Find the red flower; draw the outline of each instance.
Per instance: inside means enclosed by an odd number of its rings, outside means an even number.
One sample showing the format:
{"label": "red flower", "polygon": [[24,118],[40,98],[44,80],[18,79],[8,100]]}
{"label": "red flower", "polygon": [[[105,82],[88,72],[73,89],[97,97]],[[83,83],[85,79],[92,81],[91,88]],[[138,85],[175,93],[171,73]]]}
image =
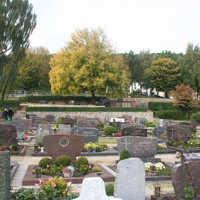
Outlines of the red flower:
{"label": "red flower", "polygon": [[0,145],[0,151],[4,150],[3,149]]}
{"label": "red flower", "polygon": [[120,137],[121,136],[121,132],[117,132],[116,135],[116,136]]}

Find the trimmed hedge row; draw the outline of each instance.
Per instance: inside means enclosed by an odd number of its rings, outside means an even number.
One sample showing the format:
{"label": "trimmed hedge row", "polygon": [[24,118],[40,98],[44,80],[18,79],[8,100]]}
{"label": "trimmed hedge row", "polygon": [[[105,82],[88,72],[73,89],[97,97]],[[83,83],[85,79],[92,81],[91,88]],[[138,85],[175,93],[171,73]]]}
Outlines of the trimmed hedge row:
{"label": "trimmed hedge row", "polygon": [[26,107],[26,111],[29,112],[145,112],[148,110],[144,108],[135,107],[137,108],[125,107]]}
{"label": "trimmed hedge row", "polygon": [[3,110],[5,108],[11,108],[15,110],[18,110],[20,107],[20,103],[22,103],[18,100],[8,100],[4,101],[0,101],[0,110]]}
{"label": "trimmed hedge row", "polygon": [[189,118],[188,114],[186,113],[181,112],[176,110],[162,110],[158,111],[155,111],[154,113],[154,117],[161,118],[159,119],[164,119],[179,120],[188,120]]}
{"label": "trimmed hedge row", "polygon": [[166,110],[173,110],[177,109],[174,107],[172,102],[149,102],[148,107],[149,109],[153,111]]}
{"label": "trimmed hedge row", "polygon": [[93,100],[98,101],[108,100],[109,99],[103,96],[97,96],[93,98],[90,96],[28,96],[26,97],[22,97],[18,99],[22,102],[24,102],[37,103],[41,101],[56,101],[54,102],[59,101],[68,102],[74,100],[72,101],[79,102],[85,102],[89,103],[95,101]]}

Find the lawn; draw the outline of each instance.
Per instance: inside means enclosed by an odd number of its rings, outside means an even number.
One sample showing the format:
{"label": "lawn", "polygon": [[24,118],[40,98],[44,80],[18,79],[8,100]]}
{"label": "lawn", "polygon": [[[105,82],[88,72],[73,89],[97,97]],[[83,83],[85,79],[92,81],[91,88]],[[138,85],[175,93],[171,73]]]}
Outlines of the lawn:
{"label": "lawn", "polygon": [[99,137],[98,143],[101,144],[117,144],[117,140],[114,138],[113,138]]}

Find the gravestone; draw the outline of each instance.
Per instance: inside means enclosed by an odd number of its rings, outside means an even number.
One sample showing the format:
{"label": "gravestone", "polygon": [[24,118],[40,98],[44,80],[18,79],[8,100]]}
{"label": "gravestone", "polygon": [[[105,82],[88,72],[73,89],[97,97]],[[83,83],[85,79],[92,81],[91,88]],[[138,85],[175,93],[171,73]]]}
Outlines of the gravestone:
{"label": "gravestone", "polygon": [[175,142],[179,141],[183,141],[181,142],[186,143],[192,136],[192,128],[190,124],[188,123],[179,123],[175,124],[167,126],[167,134],[168,144],[172,144],[175,140]]}
{"label": "gravestone", "polygon": [[59,124],[59,129],[57,130],[57,134],[71,134],[72,130],[71,125],[69,124]]}
{"label": "gravestone", "polygon": [[120,161],[117,165],[117,176],[115,180],[115,187],[114,192],[115,190],[115,196],[120,198],[124,200],[145,200],[145,174],[144,163],[138,158],[131,158]]}
{"label": "gravestone", "polygon": [[31,118],[32,122],[32,127],[36,129],[37,129],[39,124],[49,124],[49,122],[44,119],[37,116],[34,116]]}
{"label": "gravestone", "polygon": [[92,142],[96,143],[98,140],[98,129],[94,128],[78,127],[76,127],[72,129],[72,133],[75,135],[79,135],[84,136],[84,141],[85,143]]}
{"label": "gravestone", "polygon": [[17,144],[17,131],[15,126],[11,125],[6,125],[0,124],[0,142],[1,144],[9,146],[9,145],[13,144]]}
{"label": "gravestone", "polygon": [[122,134],[122,136],[139,136],[146,137],[147,135],[147,129],[141,128],[137,126],[133,125],[128,125],[126,126],[121,130]]}
{"label": "gravestone", "polygon": [[0,199],[3,200],[9,200],[10,198],[10,155],[9,151],[0,151]]}
{"label": "gravestone", "polygon": [[156,126],[153,130],[153,135],[159,138],[160,138],[160,135],[164,133],[164,128],[160,126]]}
{"label": "gravestone", "polygon": [[55,116],[53,115],[46,115],[45,118],[45,120],[49,122],[50,123],[55,123]]}
{"label": "gravestone", "polygon": [[58,157],[58,156],[66,154],[70,156],[74,162],[76,160],[76,156],[79,156],[83,148],[84,143],[84,139],[83,136],[75,135],[48,135],[43,137],[43,143],[46,148],[46,152],[51,156],[54,158]]}
{"label": "gravestone", "polygon": [[193,187],[193,191],[196,193],[196,197],[193,199],[200,199],[200,189],[199,191],[200,185],[200,162],[194,161],[187,161],[189,162],[185,162],[185,164],[179,164],[175,165],[172,176],[172,182],[175,192],[177,200],[178,199],[185,199],[185,195],[184,188],[192,186]]}
{"label": "gravestone", "polygon": [[99,122],[97,119],[93,118],[94,119],[90,118],[92,119],[85,119],[81,120],[83,119],[78,119],[77,122],[77,126],[80,127],[96,128],[97,128],[97,126]]}
{"label": "gravestone", "polygon": [[142,118],[136,117],[135,120],[136,125],[144,127],[146,122],[147,122],[147,119],[146,118]]}
{"label": "gravestone", "polygon": [[62,124],[67,124],[71,126],[72,127],[75,125],[76,121],[76,120],[69,117],[70,116],[65,116],[67,117],[60,118]]}
{"label": "gravestone", "polygon": [[117,148],[119,152],[120,152],[126,149],[127,150],[128,150],[132,157],[138,157],[142,159],[151,158],[153,158],[157,151],[157,138],[155,137],[149,137],[131,136],[127,136],[123,137],[117,138]]}
{"label": "gravestone", "polygon": [[80,197],[79,197],[74,200],[120,200],[122,199],[112,197],[108,197],[106,194],[104,181],[99,177],[91,177],[87,178],[84,178],[83,183],[82,181],[82,186],[80,194]]}
{"label": "gravestone", "polygon": [[39,124],[38,126],[37,133],[35,138],[36,140],[36,144],[40,142],[43,143],[43,140],[44,136],[49,135],[51,131],[50,129],[50,125],[46,124]]}

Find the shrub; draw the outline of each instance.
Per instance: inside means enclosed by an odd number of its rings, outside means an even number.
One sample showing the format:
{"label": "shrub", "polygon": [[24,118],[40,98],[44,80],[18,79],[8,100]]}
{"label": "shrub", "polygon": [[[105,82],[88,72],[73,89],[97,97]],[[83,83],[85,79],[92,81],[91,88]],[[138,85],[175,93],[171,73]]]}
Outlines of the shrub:
{"label": "shrub", "polygon": [[120,152],[120,160],[122,160],[127,159],[131,157],[131,155],[128,150],[124,150]]}
{"label": "shrub", "polygon": [[107,184],[105,185],[106,193],[108,196],[113,196],[114,194],[114,185],[112,182],[111,184]]}
{"label": "shrub", "polygon": [[101,168],[100,168],[96,166],[95,165],[92,169],[92,170],[94,173],[97,172],[101,172],[102,171]]}
{"label": "shrub", "polygon": [[75,169],[79,172],[83,174],[87,173],[89,170],[89,163],[87,158],[85,157],[79,157],[76,162],[75,165]]}
{"label": "shrub", "polygon": [[103,130],[104,128],[104,123],[100,122],[97,124],[97,128],[100,130]]}
{"label": "shrub", "polygon": [[191,115],[191,119],[194,119],[199,125],[200,123],[200,112],[196,112],[198,113],[194,113]]}
{"label": "shrub", "polygon": [[131,107],[26,107],[26,112],[145,112],[148,110],[145,108],[137,107],[133,108]]}
{"label": "shrub", "polygon": [[156,127],[156,123],[152,122],[146,122],[145,125],[147,127]]}
{"label": "shrub", "polygon": [[149,102],[148,107],[149,109],[153,111],[166,110],[175,110],[175,109],[172,102]]}
{"label": "shrub", "polygon": [[118,132],[118,130],[114,127],[110,126],[106,126],[105,128],[104,126],[104,131],[105,135],[110,136],[112,136],[112,134]]}
{"label": "shrub", "polygon": [[187,113],[176,111],[178,110],[160,110],[162,111],[158,111],[154,112],[154,117],[157,117],[162,119],[166,119],[181,120],[187,120],[188,118],[188,117]]}
{"label": "shrub", "polygon": [[19,190],[13,193],[12,193],[11,197],[12,195],[12,199],[19,200],[36,200],[35,189],[31,188],[30,189],[20,188]]}
{"label": "shrub", "polygon": [[64,166],[62,167],[68,166],[72,164],[72,160],[70,156],[66,155],[63,155],[59,156],[56,158],[55,163],[57,166]]}
{"label": "shrub", "polygon": [[49,197],[46,199],[53,199],[59,197],[68,197],[71,190],[72,189],[70,185],[68,185],[64,179],[65,178],[59,177],[54,177],[47,181],[44,181],[40,186],[39,192],[41,197]]}
{"label": "shrub", "polygon": [[49,166],[53,164],[55,162],[50,158],[42,158],[39,162],[39,166],[42,168],[46,168],[47,166],[48,164]]}

